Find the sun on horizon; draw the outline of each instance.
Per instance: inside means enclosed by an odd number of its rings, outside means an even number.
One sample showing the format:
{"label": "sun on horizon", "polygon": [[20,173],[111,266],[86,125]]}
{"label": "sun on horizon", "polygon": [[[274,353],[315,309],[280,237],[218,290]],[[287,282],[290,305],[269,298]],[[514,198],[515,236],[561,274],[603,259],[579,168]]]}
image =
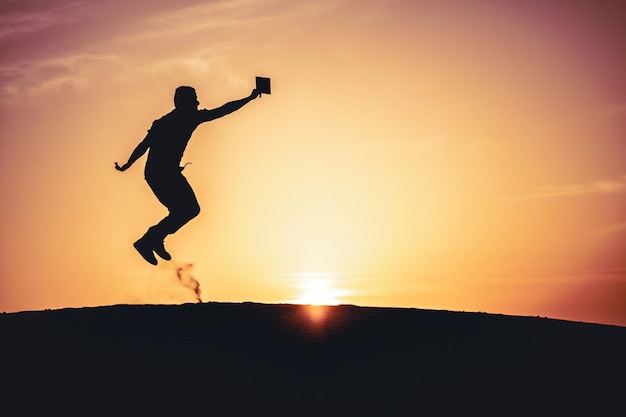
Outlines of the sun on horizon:
{"label": "sun on horizon", "polygon": [[300,294],[298,298],[289,302],[295,304],[318,306],[331,306],[341,304],[341,298],[347,295],[349,292],[345,290],[341,290],[335,287],[334,281],[334,274],[330,273],[311,272],[303,273],[297,275],[298,283]]}

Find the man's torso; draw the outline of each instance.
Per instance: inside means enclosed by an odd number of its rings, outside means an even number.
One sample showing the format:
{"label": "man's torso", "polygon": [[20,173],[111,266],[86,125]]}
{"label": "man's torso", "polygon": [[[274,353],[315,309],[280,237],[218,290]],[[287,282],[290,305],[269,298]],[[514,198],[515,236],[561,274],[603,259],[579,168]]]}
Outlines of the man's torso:
{"label": "man's torso", "polygon": [[149,151],[146,166],[146,173],[151,171],[156,174],[165,171],[174,170],[179,171],[179,165],[187,145],[194,131],[198,125],[205,121],[207,110],[190,111],[181,111],[176,109],[155,121],[148,133],[149,147]]}

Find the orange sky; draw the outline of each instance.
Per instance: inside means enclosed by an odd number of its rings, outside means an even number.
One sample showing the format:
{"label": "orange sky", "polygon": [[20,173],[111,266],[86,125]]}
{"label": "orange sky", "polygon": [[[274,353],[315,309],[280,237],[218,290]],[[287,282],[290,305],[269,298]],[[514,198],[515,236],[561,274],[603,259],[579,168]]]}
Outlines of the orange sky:
{"label": "orange sky", "polygon": [[0,163],[2,206],[0,311],[105,305],[194,301],[193,294],[176,286],[174,264],[147,265],[132,248],[132,242],[166,213],[143,180],[143,159],[123,174],[114,170],[113,161],[124,162],[154,120],[171,110],[176,85],[196,86],[201,107],[212,108],[249,95],[256,75],[272,76],[273,94],[254,101],[237,113],[197,128],[182,162],[192,162],[185,172],[198,197],[203,213],[165,242],[179,265],[193,263],[193,276],[200,282],[203,301],[305,302],[311,294],[323,293],[330,302],[532,315],[626,325],[626,27],[626,8],[617,1],[315,1],[248,0],[155,2],[151,1],[41,1],[8,1],[0,9]]}

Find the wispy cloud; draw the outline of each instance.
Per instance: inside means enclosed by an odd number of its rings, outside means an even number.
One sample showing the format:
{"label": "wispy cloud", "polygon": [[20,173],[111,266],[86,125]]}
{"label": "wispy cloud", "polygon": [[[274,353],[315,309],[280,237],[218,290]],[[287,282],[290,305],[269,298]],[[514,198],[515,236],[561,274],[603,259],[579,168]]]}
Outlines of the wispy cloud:
{"label": "wispy cloud", "polygon": [[626,192],[626,174],[621,177],[613,180],[602,180],[584,183],[554,186],[543,186],[538,188],[533,192],[528,195],[520,197],[506,199],[514,201],[552,198],[573,197],[595,195],[609,195]]}
{"label": "wispy cloud", "polygon": [[[63,2],[16,2],[5,5],[0,12],[0,41],[44,30],[52,27],[57,26],[83,18],[92,7],[86,7],[88,3],[82,0],[77,1]],[[95,6],[97,3],[91,1],[91,6]]]}
{"label": "wispy cloud", "polygon": [[608,226],[604,228],[599,231],[599,234],[605,235],[610,234],[626,231],[626,222],[622,222],[622,223],[615,224]]}
{"label": "wispy cloud", "polygon": [[[239,54],[280,40],[307,23],[311,24],[319,16],[343,5],[345,1],[324,0],[317,2],[278,0],[258,0],[210,1],[188,0],[166,5],[155,5],[147,0],[140,0],[131,3],[118,0],[103,2],[92,0],[80,0],[65,2],[56,0],[16,2],[0,6],[0,48],[6,52],[0,61],[0,105],[12,104],[16,98],[37,97],[69,88],[76,88],[123,78],[127,83],[150,74],[163,77],[212,72],[220,73],[234,84],[241,83],[236,74],[229,74],[230,63],[223,61],[235,51]],[[41,48],[39,43],[34,44],[28,35],[44,31],[55,41],[52,47]],[[263,36],[264,30],[273,32],[272,40]],[[275,25],[280,25],[281,31],[276,34]]]}
{"label": "wispy cloud", "polygon": [[617,103],[606,107],[601,109],[600,116],[601,119],[612,119],[617,118],[626,117],[626,102]]}
{"label": "wispy cloud", "polygon": [[321,14],[331,11],[343,5],[345,1],[336,0],[332,1],[326,0],[313,2],[280,0],[235,0],[227,1],[203,2],[157,14],[145,19],[138,27],[139,29],[129,38],[136,39],[159,39],[185,36],[202,32],[213,32],[220,35],[222,30],[231,30],[239,28],[257,29],[260,24],[283,22],[283,29],[288,31],[293,24],[304,19],[311,21]]}
{"label": "wispy cloud", "polygon": [[159,39],[184,36],[208,30],[217,30],[239,25],[243,25],[245,21],[254,18],[249,11],[260,2],[253,0],[239,0],[230,2],[210,2],[197,4],[171,11],[165,12],[151,16],[143,20],[138,26],[138,30],[127,38],[132,41]]}
{"label": "wispy cloud", "polygon": [[5,103],[14,99],[37,96],[43,93],[68,87],[78,87],[87,83],[95,78],[93,74],[96,72],[100,73],[104,72],[115,73],[109,70],[117,59],[115,55],[77,54],[65,57],[26,63],[17,63],[0,67],[0,101]]}

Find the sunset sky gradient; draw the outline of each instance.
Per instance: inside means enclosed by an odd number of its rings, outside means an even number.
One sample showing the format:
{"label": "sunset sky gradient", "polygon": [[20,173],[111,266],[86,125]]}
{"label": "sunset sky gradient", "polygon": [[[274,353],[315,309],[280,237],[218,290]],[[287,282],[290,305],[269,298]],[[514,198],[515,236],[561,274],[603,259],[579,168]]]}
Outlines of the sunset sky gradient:
{"label": "sunset sky gradient", "polygon": [[201,108],[212,108],[250,94],[256,75],[272,77],[272,94],[253,101],[237,113],[198,127],[182,161],[192,163],[185,171],[202,207],[201,215],[165,241],[177,264],[191,264],[204,300],[274,302],[306,300],[306,293],[323,287],[329,300],[360,305],[428,308],[542,316],[626,326],[626,5],[621,1],[537,0],[416,1],[294,0],[175,1],[10,1],[0,3],[0,98],[1,250],[0,312],[131,303],[193,302],[194,295],[175,285],[176,264],[147,265],[133,249],[131,244],[166,213],[143,180],[143,159],[123,174],[113,168],[114,161],[124,162],[154,120],[173,109],[173,89],[182,84],[196,87]]}

